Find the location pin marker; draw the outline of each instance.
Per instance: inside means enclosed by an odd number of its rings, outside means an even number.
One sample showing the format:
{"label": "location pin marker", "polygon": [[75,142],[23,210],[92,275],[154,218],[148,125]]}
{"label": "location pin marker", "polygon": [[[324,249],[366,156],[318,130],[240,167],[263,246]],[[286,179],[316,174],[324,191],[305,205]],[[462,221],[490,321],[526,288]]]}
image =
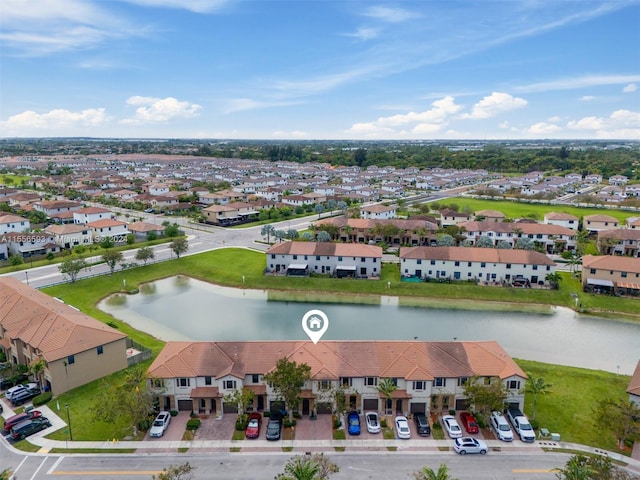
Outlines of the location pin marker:
{"label": "location pin marker", "polygon": [[310,310],[302,317],[302,328],[314,344],[317,344],[327,330],[329,325],[328,318],[325,313],[320,310]]}

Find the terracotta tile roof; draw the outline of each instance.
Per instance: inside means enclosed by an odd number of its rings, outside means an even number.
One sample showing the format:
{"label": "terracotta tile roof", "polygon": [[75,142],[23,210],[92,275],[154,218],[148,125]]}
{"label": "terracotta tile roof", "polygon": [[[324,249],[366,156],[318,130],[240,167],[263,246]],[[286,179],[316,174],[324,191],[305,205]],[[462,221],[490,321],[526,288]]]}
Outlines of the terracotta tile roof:
{"label": "terracotta tile roof", "polygon": [[399,255],[401,259],[414,259],[452,261],[497,263],[514,264],[548,265],[552,266],[556,264],[544,254],[529,250],[507,249],[468,247],[429,247],[420,246],[416,247],[401,247]]}
{"label": "terracotta tile roof", "polygon": [[139,222],[134,222],[128,225],[128,230],[132,232],[139,232],[143,233],[151,231],[159,231],[163,232],[165,227],[163,226],[141,221],[137,221]]}
{"label": "terracotta tile roof", "polygon": [[347,226],[356,229],[367,230],[375,228],[378,224],[383,226],[388,225],[394,225],[400,229],[409,231],[421,228],[428,230],[437,230],[438,226],[435,222],[424,219],[373,219],[347,218],[343,216],[319,220],[314,224],[318,225],[328,224],[337,226],[341,228]]}
{"label": "terracotta tile roof", "polygon": [[191,390],[190,397],[193,398],[218,398],[222,397],[219,391],[219,387],[207,386],[199,386],[201,387],[196,387]]}
{"label": "terracotta tile roof", "polygon": [[610,270],[621,272],[636,273],[640,273],[640,258],[627,257],[607,255],[600,256],[588,255],[584,255],[582,260],[583,272],[583,276],[586,272],[586,269],[593,268],[597,269]]}
{"label": "terracotta tile roof", "polygon": [[608,215],[602,214],[594,214],[592,215],[586,215],[582,218],[584,222],[590,221],[595,222],[608,222],[619,223],[619,220],[616,218]]}
{"label": "terracotta tile roof", "polygon": [[605,238],[621,240],[631,240],[640,241],[640,230],[636,229],[620,228],[615,229],[601,230],[598,234],[598,238]]}
{"label": "terracotta tile roof", "polygon": [[640,396],[640,361],[639,361],[631,378],[629,385],[627,389],[627,393],[638,396]]}
{"label": "terracotta tile roof", "polygon": [[562,212],[549,212],[544,215],[546,219],[563,221],[564,220],[572,220],[577,221],[578,219],[579,218],[571,214]]}
{"label": "terracotta tile roof", "polygon": [[79,210],[77,210],[73,213],[82,214],[90,214],[109,213],[113,213],[109,210],[101,207],[86,207]]}
{"label": "terracotta tile roof", "polygon": [[476,233],[488,232],[513,233],[519,231],[526,234],[560,235],[575,236],[575,232],[568,228],[562,226],[550,224],[542,224],[534,222],[530,223],[521,222],[517,223],[482,221],[468,221],[460,224],[459,227],[464,227],[467,232]]}
{"label": "terracotta tile roof", "polygon": [[278,360],[285,357],[298,363],[305,363],[311,367],[311,377],[315,380],[337,380],[342,377],[395,377],[410,380],[431,380],[435,377],[469,377],[474,375],[508,377],[516,375],[525,378],[525,374],[501,347],[495,341],[471,342],[379,341],[325,341],[314,344],[309,341],[274,341],[270,342],[168,342],[149,368],[151,377],[166,378],[209,376],[220,378],[230,373],[239,378],[252,374],[264,374],[274,369]]}
{"label": "terracotta tile roof", "polygon": [[481,216],[489,218],[505,218],[505,214],[499,211],[490,209],[486,209],[488,210],[483,210],[475,212],[476,217],[477,216]]}
{"label": "terracotta tile roof", "polygon": [[86,225],[70,224],[65,224],[61,225],[50,225],[43,230],[47,233],[58,235],[64,235],[69,234],[80,233],[87,230]]}
{"label": "terracotta tile roof", "polygon": [[9,338],[18,338],[40,351],[47,361],[53,361],[62,358],[125,338],[126,335],[72,308],[41,292],[30,287],[11,277],[1,277],[0,282],[0,324]]}
{"label": "terracotta tile roof", "polygon": [[348,243],[312,242],[287,241],[276,244],[269,249],[265,254],[298,255],[324,256],[367,257],[382,258],[382,250],[380,247],[369,245]]}
{"label": "terracotta tile roof", "polygon": [[0,215],[0,224],[6,224],[20,222],[26,222],[30,221],[26,218],[16,215],[12,214],[9,214],[5,215]]}
{"label": "terracotta tile roof", "polygon": [[86,224],[92,228],[96,228],[117,227],[127,225],[125,222],[115,220],[111,219],[103,219],[92,222]]}

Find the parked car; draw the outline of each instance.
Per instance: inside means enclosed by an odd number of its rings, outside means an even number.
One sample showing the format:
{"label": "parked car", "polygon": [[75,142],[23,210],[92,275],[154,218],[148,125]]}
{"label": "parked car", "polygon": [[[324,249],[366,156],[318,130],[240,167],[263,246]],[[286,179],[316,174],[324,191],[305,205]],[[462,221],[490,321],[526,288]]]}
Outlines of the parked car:
{"label": "parked car", "polygon": [[28,388],[33,388],[38,387],[38,385],[34,383],[31,383],[27,384],[18,384],[8,389],[6,393],[5,392],[5,397],[7,400],[11,401],[14,395]]}
{"label": "parked car", "polygon": [[252,412],[249,416],[247,425],[245,433],[246,438],[257,438],[259,437],[262,420],[261,414],[257,412]]}
{"label": "parked car", "polygon": [[19,423],[13,426],[11,430],[11,438],[14,440],[21,440],[35,433],[43,430],[51,426],[50,421],[46,417],[40,416]]}
{"label": "parked car", "polygon": [[266,433],[266,439],[272,441],[279,440],[281,435],[282,421],[283,420],[282,415],[276,412],[271,412],[267,426]]}
{"label": "parked car", "polygon": [[347,416],[348,432],[351,435],[360,435],[361,431],[360,420],[359,414],[355,411],[351,411]]}
{"label": "parked car", "polygon": [[502,413],[497,411],[493,411],[491,415],[491,425],[495,432],[498,439],[502,441],[509,442],[513,441],[513,433],[510,428],[508,423]]}
{"label": "parked car", "polygon": [[397,416],[395,419],[395,424],[397,437],[401,439],[409,439],[411,436],[409,425],[407,418],[403,416]]}
{"label": "parked car", "polygon": [[41,416],[41,411],[37,410],[30,410],[30,411],[17,414],[6,419],[3,426],[2,433],[7,436],[10,432],[12,427],[24,421]]}
{"label": "parked car", "polygon": [[378,414],[375,412],[368,412],[365,414],[365,418],[368,432],[373,434],[381,432],[381,427]]}
{"label": "parked car", "polygon": [[431,432],[429,422],[425,414],[417,413],[413,415],[414,421],[418,435],[425,436],[429,436]]}
{"label": "parked car", "polygon": [[149,432],[149,437],[162,437],[167,429],[171,421],[171,414],[166,411],[161,411],[156,417],[153,423]]}
{"label": "parked car", "polygon": [[475,418],[471,413],[467,412],[460,412],[460,420],[467,433],[472,434],[477,434],[479,431],[479,427],[477,422]]}
{"label": "parked car", "polygon": [[488,452],[488,448],[487,444],[483,441],[472,437],[463,437],[455,439],[453,447],[455,451],[461,455],[464,455],[468,453],[478,453],[483,455]]}
{"label": "parked car", "polygon": [[20,390],[13,394],[11,398],[11,402],[13,406],[18,406],[22,405],[36,396],[40,395],[41,391],[39,387],[35,386],[37,387],[33,388],[30,387],[25,389]]}
{"label": "parked car", "polygon": [[534,430],[527,417],[517,408],[512,407],[507,410],[507,416],[513,426],[515,431],[523,442],[531,443],[535,441],[536,436]]}
{"label": "parked car", "polygon": [[462,431],[460,427],[455,418],[451,415],[444,415],[442,418],[442,425],[445,430],[449,436],[449,437],[453,439],[462,437]]}

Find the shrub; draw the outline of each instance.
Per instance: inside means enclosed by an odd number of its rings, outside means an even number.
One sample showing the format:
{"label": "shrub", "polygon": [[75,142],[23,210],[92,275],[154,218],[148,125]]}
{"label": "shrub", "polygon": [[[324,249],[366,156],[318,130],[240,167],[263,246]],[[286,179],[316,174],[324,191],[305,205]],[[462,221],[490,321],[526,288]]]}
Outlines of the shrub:
{"label": "shrub", "polygon": [[153,420],[152,418],[148,418],[141,420],[138,424],[138,429],[142,431],[146,431],[147,430],[151,427]]}
{"label": "shrub", "polygon": [[290,420],[288,418],[284,420],[284,427],[293,427],[295,426],[297,422],[296,419]]}
{"label": "shrub", "polygon": [[338,429],[341,427],[342,423],[339,417],[335,417],[333,423],[333,428],[337,430]]}
{"label": "shrub", "polygon": [[539,421],[536,419],[530,419],[530,423],[532,427],[534,430],[538,430],[540,425],[539,426]]}
{"label": "shrub", "polygon": [[263,413],[263,417],[267,418],[270,417],[270,411],[264,411]]}
{"label": "shrub", "polygon": [[52,398],[52,392],[45,392],[35,397],[32,401],[32,403],[34,407],[48,403]]}
{"label": "shrub", "polygon": [[450,409],[449,411],[449,415],[455,416],[456,412],[454,409]]}
{"label": "shrub", "polygon": [[108,321],[107,324],[109,326],[112,328],[117,329],[119,328],[117,324],[113,321]]}
{"label": "shrub", "polygon": [[386,418],[382,418],[380,422],[381,423],[381,427],[383,428],[387,428],[387,422]]}
{"label": "shrub", "polygon": [[302,418],[302,416],[299,412],[295,411],[293,413],[293,418],[298,419]]}
{"label": "shrub", "polygon": [[54,260],[56,255],[51,252],[49,252],[46,256],[46,260],[50,262]]}
{"label": "shrub", "polygon": [[171,416],[174,417],[178,415],[178,411],[176,410],[171,410],[170,413]]}
{"label": "shrub", "polygon": [[198,418],[191,418],[191,419],[187,421],[186,428],[187,430],[194,431],[198,429],[202,421]]}
{"label": "shrub", "polygon": [[248,414],[241,414],[243,415],[238,415],[235,425],[235,430],[238,431],[242,431],[246,430],[248,421]]}

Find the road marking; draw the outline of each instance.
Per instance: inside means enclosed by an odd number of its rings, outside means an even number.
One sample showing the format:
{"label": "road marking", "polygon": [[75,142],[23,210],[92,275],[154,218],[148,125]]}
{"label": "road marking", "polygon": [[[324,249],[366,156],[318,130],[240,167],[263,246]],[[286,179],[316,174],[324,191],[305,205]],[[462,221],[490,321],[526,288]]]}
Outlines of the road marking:
{"label": "road marking", "polygon": [[85,476],[89,475],[100,476],[127,475],[159,475],[164,471],[56,471],[50,474],[53,475],[76,475]]}
{"label": "road marking", "polygon": [[63,460],[65,458],[64,456],[60,456],[58,459],[48,471],[47,474],[53,474],[53,473],[58,466]]}
{"label": "road marking", "polygon": [[35,471],[32,477],[31,478],[32,480],[38,477],[37,476],[37,475],[40,470],[44,465],[44,464],[47,460],[47,457],[45,457],[42,461],[41,463]]}

